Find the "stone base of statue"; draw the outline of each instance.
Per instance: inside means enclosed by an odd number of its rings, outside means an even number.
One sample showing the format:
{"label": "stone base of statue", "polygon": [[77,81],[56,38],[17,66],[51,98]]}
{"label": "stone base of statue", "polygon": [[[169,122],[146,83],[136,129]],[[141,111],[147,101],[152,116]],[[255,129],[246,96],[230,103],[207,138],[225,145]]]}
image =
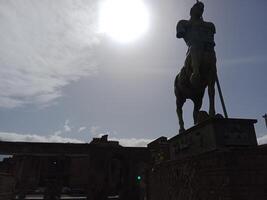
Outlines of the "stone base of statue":
{"label": "stone base of statue", "polygon": [[[189,129],[183,133],[169,139],[162,137],[149,144],[148,147],[150,149],[154,163],[148,176],[148,196],[149,200],[235,200],[239,199],[246,200],[267,200],[267,145],[257,146],[257,142],[254,127],[256,120],[238,119],[211,119]],[[169,152],[165,150],[168,146]]]}
{"label": "stone base of statue", "polygon": [[170,156],[172,160],[187,156],[197,155],[203,153],[235,146],[236,147],[240,147],[257,146],[257,140],[255,132],[254,125],[257,121],[249,119],[232,119],[216,118],[212,118],[201,123],[170,139],[169,138],[170,152]]}

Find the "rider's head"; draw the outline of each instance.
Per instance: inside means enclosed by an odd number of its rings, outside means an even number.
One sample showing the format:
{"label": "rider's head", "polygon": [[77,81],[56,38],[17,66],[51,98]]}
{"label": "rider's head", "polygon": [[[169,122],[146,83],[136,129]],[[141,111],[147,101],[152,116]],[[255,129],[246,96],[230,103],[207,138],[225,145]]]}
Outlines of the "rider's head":
{"label": "rider's head", "polygon": [[198,2],[194,4],[190,11],[190,16],[196,18],[202,18],[202,17],[204,10],[204,4],[202,2],[198,1]]}

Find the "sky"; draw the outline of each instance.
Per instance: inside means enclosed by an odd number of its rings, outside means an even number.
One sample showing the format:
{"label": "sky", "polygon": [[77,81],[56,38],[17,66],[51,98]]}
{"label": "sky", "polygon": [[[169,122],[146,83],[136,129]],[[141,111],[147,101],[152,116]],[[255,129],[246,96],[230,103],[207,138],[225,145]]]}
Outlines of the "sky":
{"label": "sky", "polygon": [[[144,146],[150,141],[161,136],[172,137],[178,133],[178,122],[175,110],[175,98],[173,90],[173,84],[175,77],[183,65],[187,48],[183,40],[176,39],[176,23],[182,19],[189,19],[189,10],[196,1],[186,0],[141,0],[145,6],[148,18],[146,31],[132,41],[124,42],[118,41],[106,33],[99,31],[99,20],[102,1],[88,0],[45,0],[41,1],[27,0],[20,1],[12,0],[0,0],[0,140],[11,141],[80,142],[90,142],[93,137],[97,137],[102,134],[109,134],[110,139],[119,140],[121,144],[128,146]],[[229,117],[236,118],[248,118],[257,119],[256,130],[257,136],[262,143],[267,140],[267,132],[262,115],[267,112],[266,98],[267,50],[266,42],[267,28],[266,24],[267,12],[267,0],[261,0],[204,0],[205,6],[204,20],[213,22],[216,26],[217,32],[215,36],[218,73],[226,104]],[[184,115],[186,128],[193,126],[192,117],[193,104],[188,100],[184,107]],[[221,106],[217,94],[216,101],[217,112],[222,113]],[[208,110],[208,100],[206,95],[202,110]],[[135,17],[140,16],[137,11]]]}

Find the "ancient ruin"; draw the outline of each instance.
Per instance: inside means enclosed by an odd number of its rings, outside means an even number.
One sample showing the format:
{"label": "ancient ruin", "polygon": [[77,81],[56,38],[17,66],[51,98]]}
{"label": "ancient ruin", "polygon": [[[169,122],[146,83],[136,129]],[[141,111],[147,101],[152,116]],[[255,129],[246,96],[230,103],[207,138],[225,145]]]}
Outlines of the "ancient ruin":
{"label": "ancient ruin", "polygon": [[[107,135],[94,139],[89,143],[41,143],[0,141],[0,155],[11,155],[12,157],[4,159],[0,164],[0,200],[27,199],[70,199],[105,200],[109,199],[132,200],[267,200],[267,145],[258,146],[254,125],[258,121],[251,119],[240,119],[228,118],[225,107],[216,72],[216,58],[214,48],[215,44],[214,39],[215,27],[212,23],[208,23],[203,20],[204,4],[198,1],[190,11],[191,19],[179,21],[177,28],[177,37],[184,39],[189,48],[185,64],[175,82],[175,93],[177,100],[177,113],[180,124],[180,133],[171,138],[161,137],[151,142],[145,147],[122,147],[118,141],[109,141]],[[194,100],[195,106],[193,117],[195,125],[185,131],[182,115],[182,106],[186,99]],[[225,116],[215,114],[214,94],[216,81]],[[209,114],[200,110],[204,93],[207,86],[210,98],[210,107]],[[208,59],[203,61],[203,56]]]}

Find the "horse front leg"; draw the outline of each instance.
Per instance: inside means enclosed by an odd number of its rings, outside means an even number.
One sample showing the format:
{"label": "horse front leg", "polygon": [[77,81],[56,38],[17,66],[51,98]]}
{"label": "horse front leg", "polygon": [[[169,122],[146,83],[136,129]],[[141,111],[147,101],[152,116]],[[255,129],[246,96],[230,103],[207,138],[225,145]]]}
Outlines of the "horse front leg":
{"label": "horse front leg", "polygon": [[177,114],[179,122],[180,127],[179,132],[180,133],[184,132],[185,131],[183,118],[183,114],[182,107],[178,107],[176,111],[177,111]]}
{"label": "horse front leg", "polygon": [[180,129],[179,128],[179,133],[181,133],[185,131],[183,117],[183,113],[182,106],[183,108],[183,103],[178,103],[180,102],[176,101],[176,106],[177,106],[176,110],[178,118]]}
{"label": "horse front leg", "polygon": [[214,117],[215,115],[215,81],[214,81],[208,85],[208,89],[209,101],[209,113],[210,117]]}

